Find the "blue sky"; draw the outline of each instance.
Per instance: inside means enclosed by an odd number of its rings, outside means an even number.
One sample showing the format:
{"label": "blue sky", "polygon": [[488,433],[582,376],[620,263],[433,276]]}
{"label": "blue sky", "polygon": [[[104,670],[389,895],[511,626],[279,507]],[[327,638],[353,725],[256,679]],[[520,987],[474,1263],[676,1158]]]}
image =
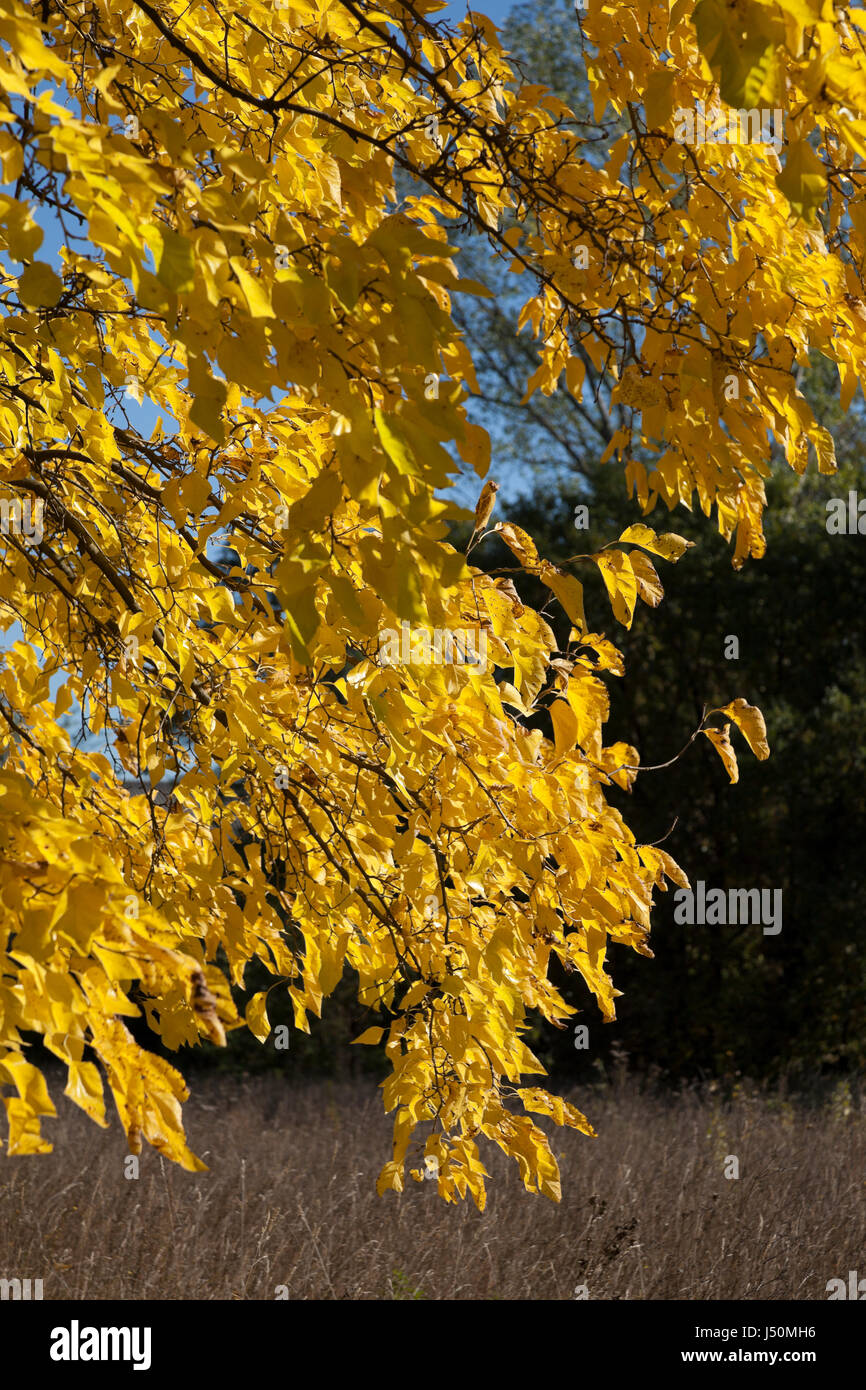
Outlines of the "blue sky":
{"label": "blue sky", "polygon": [[444,10],[432,16],[433,20],[444,18],[458,21],[466,16],[467,7],[485,14],[497,24],[502,24],[516,0],[480,0],[476,3],[468,5],[465,0],[452,0],[452,3],[447,4]]}

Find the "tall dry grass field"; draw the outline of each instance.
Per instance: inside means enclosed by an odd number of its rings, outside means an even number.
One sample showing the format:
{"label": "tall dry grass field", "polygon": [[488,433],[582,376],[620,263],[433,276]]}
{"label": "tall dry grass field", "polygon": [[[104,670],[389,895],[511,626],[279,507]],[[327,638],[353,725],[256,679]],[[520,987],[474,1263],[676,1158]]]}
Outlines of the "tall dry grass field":
{"label": "tall dry grass field", "polygon": [[[273,1299],[280,1284],[296,1299],[573,1299],[579,1285],[594,1299],[826,1299],[827,1281],[863,1264],[866,1226],[866,1104],[843,1088],[821,1107],[744,1089],[728,1103],[690,1089],[666,1097],[625,1081],[609,1089],[585,1088],[568,1097],[591,1117],[598,1139],[552,1129],[554,1150],[560,1158],[564,1196],[560,1206],[524,1192],[516,1171],[489,1145],[481,1153],[491,1175],[487,1209],[444,1204],[429,1181],[378,1199],[374,1180],[390,1152],[390,1123],[376,1087],[290,1084],[272,1076],[244,1078],[196,1077],[186,1112],[191,1144],[210,1166],[207,1174],[187,1175],[146,1149],[137,1181],[123,1177],[125,1148],[118,1124],[101,1132],[60,1096],[57,1121],[47,1122],[56,1152],[35,1159],[0,1156],[0,1277],[43,1278],[45,1299]],[[739,1160],[739,1179],[725,1178],[731,1154]]]}

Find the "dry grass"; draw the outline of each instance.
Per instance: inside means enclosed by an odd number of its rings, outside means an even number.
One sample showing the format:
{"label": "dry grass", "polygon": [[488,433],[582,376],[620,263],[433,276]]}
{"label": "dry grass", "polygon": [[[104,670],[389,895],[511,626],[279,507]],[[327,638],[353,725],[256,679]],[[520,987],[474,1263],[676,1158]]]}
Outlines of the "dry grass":
{"label": "dry grass", "polygon": [[[564,1195],[560,1206],[524,1192],[513,1166],[490,1147],[481,1154],[492,1175],[484,1215],[470,1203],[446,1206],[428,1181],[379,1200],[374,1181],[390,1150],[390,1125],[377,1090],[324,1083],[294,1087],[268,1076],[243,1080],[200,1076],[186,1111],[191,1144],[211,1167],[204,1175],[185,1174],[146,1150],[139,1181],[123,1178],[124,1145],[118,1126],[101,1132],[61,1097],[53,1127],[55,1153],[48,1157],[0,1159],[0,1277],[43,1278],[45,1299],[274,1299],[276,1285],[287,1285],[291,1299],[570,1299],[579,1284],[595,1299],[826,1299],[826,1282],[863,1264],[862,1232],[866,1229],[866,1103],[841,1092],[820,1109],[744,1089],[729,1105],[694,1091],[655,1096],[630,1083],[571,1094],[600,1132],[596,1141],[554,1129],[554,1150],[560,1156]],[[740,1158],[740,1180],[725,1180],[724,1161],[730,1153]]]}

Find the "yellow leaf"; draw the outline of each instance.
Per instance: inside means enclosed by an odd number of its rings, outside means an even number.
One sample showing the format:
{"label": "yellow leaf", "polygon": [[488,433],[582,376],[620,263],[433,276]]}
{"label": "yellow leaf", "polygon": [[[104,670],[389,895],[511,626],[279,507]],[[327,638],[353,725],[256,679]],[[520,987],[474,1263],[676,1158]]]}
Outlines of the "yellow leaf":
{"label": "yellow leaf", "polygon": [[534,543],[525,531],[511,523],[498,522],[493,529],[497,532],[517,557],[524,568],[531,570],[537,569],[540,564],[538,553]]}
{"label": "yellow leaf", "polygon": [[400,473],[415,476],[421,476],[422,472],[414,456],[406,436],[396,416],[387,416],[377,407],[374,412],[374,416],[377,432],[387,455],[395,465]]}
{"label": "yellow leaf", "polygon": [[41,262],[34,262],[23,271],[18,282],[18,293],[22,303],[29,307],[49,307],[55,305],[63,291],[63,283],[57,274],[48,264]]}
{"label": "yellow leaf", "polygon": [[68,1067],[68,1079],[64,1094],[68,1096],[98,1124],[105,1129],[108,1124],[105,1114],[103,1083],[98,1069],[91,1063],[82,1063],[69,1062]]}
{"label": "yellow leaf", "polygon": [[687,549],[693,547],[694,542],[686,540],[675,533],[666,533],[659,536],[650,528],[640,522],[627,528],[620,536],[620,541],[636,544],[668,561],[676,562]]}
{"label": "yellow leaf", "polygon": [[807,222],[815,222],[817,215],[817,210],[823,203],[827,194],[827,174],[823,163],[805,138],[788,144],[784,169],[776,178],[776,184],[785,195],[793,210]]}
{"label": "yellow leaf", "polygon": [[747,0],[743,7],[732,7],[723,0],[698,0],[692,18],[701,51],[719,84],[722,100],[734,108],[749,108],[755,105],[762,91],[774,50],[774,41],[762,23],[763,13],[761,6]]}
{"label": "yellow leaf", "polygon": [[670,118],[673,107],[673,98],[672,91],[674,79],[674,73],[672,69],[658,68],[651,71],[643,93],[643,99],[648,129],[657,130],[665,126]]}
{"label": "yellow leaf", "polygon": [[53,1147],[50,1142],[41,1137],[39,1118],[24,1101],[16,1097],[3,1097],[8,1126],[8,1135],[7,1154],[12,1155],[30,1155],[52,1152]]}
{"label": "yellow leaf", "polygon": [[245,1012],[245,1020],[250,1031],[260,1042],[264,1043],[270,1035],[271,1028],[267,1013],[267,991],[260,991],[248,1002]]}
{"label": "yellow leaf", "polygon": [[275,313],[266,287],[259,278],[251,274],[237,258],[233,258],[232,263],[233,268],[243,291],[252,318],[275,318]]}
{"label": "yellow leaf", "polygon": [[211,439],[220,444],[224,442],[226,433],[223,413],[227,398],[227,389],[224,382],[213,377],[205,359],[195,355],[189,362],[189,385],[195,399],[190,412],[190,419],[203,430]]}
{"label": "yellow leaf", "polygon": [[759,760],[765,760],[770,756],[765,720],[760,710],[742,698],[738,698],[717,712],[728,715],[744,736],[752,751]]}
{"label": "yellow leaf", "polygon": [[738,783],[738,767],[736,757],[730,741],[729,731],[730,725],[726,724],[720,729],[707,728],[702,730],[718,752],[728,773],[731,783]]}
{"label": "yellow leaf", "polygon": [[608,550],[591,557],[600,569],[616,618],[630,629],[637,598],[637,579],[629,556],[622,551]]}
{"label": "yellow leaf", "polygon": [[580,635],[588,631],[584,608],[582,584],[573,576],[565,573],[546,562],[543,562],[540,576],[544,584],[553,591]]}
{"label": "yellow leaf", "polygon": [[639,551],[634,551],[629,556],[636,578],[639,598],[652,607],[656,607],[662,600],[664,591],[655,568],[646,555]]}
{"label": "yellow leaf", "polygon": [[550,705],[550,714],[554,729],[555,751],[560,756],[574,748],[578,735],[578,723],[577,718],[570,704],[565,700],[557,699]]}
{"label": "yellow leaf", "polygon": [[195,271],[192,246],[187,238],[167,227],[161,226],[158,230],[160,249],[157,261],[157,279],[174,293],[187,292],[193,289],[195,284]]}
{"label": "yellow leaf", "polygon": [[369,1028],[357,1038],[353,1040],[353,1044],[375,1045],[379,1043],[384,1033],[384,1028],[379,1026]]}
{"label": "yellow leaf", "polygon": [[380,1197],[388,1190],[393,1190],[399,1193],[403,1191],[404,1185],[404,1162],[391,1161],[385,1164],[377,1181],[377,1193]]}
{"label": "yellow leaf", "polygon": [[490,465],[491,455],[491,443],[489,435],[481,426],[467,421],[465,425],[465,436],[457,439],[457,448],[461,458],[471,466],[480,477],[485,477]]}

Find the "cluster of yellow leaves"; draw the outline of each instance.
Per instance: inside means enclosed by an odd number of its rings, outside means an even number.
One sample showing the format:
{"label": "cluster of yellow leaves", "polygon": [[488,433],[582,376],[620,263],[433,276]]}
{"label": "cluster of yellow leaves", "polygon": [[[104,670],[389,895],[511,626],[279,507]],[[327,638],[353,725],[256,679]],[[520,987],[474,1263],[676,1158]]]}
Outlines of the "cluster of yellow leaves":
{"label": "cluster of yellow leaves", "polygon": [[[140,1013],[171,1048],[240,1026],[218,956],[238,986],[251,959],[263,960],[288,992],[301,1030],[351,966],[364,1003],[391,1009],[385,1103],[395,1114],[394,1154],[378,1184],[401,1191],[411,1144],[437,1163],[441,1196],[485,1201],[479,1135],[516,1157],[528,1188],[559,1197],[558,1168],[534,1113],[591,1133],[580,1113],[520,1079],[543,1070],[522,1040],[530,1012],[562,1028],[573,1011],[547,977],[552,957],[580,975],[610,1020],[617,994],[604,968],[611,939],[646,954],[653,890],[687,879],[665,850],[639,844],[603,791],[634,781],[637,750],[604,742],[608,675],[622,675],[621,654],[586,622],[579,579],[541,558],[530,538],[506,522],[498,534],[571,619],[569,649],[559,653],[551,626],[497,579],[472,568],[444,538],[457,509],[437,496],[456,472],[452,449],[483,478],[491,462],[488,437],[464,415],[465,392],[477,390],[469,350],[450,318],[451,295],[483,288],[460,278],[446,224],[469,217],[537,288],[520,317],[537,335],[541,363],[527,390],[581,389],[585,361],[615,371],[656,467],[628,460],[627,476],[644,506],[698,499],[737,540],[735,560],[758,552],[769,432],[784,435],[795,467],[809,439],[827,468],[833,453],[789,375],[811,343],[860,376],[863,347],[850,265],[766,181],[766,153],[685,151],[655,127],[669,122],[668,106],[710,88],[686,6],[592,4],[583,22],[600,52],[591,69],[598,107],[644,91],[655,130],[625,135],[603,170],[586,161],[556,99],[515,79],[490,23],[477,15],[451,31],[427,18],[435,4],[356,0],[242,1],[230,15],[169,0],[92,0],[85,12],[0,0],[0,446],[0,494],[44,507],[42,542],[4,526],[0,611],[22,631],[0,663],[0,1069],[13,1154],[41,1150],[40,1117],[54,1112],[22,1036],[36,1031],[69,1068],[68,1094],[104,1123],[101,1061],[134,1152],[143,1139],[191,1168],[180,1117],[181,1077],[136,1044],[120,1019]],[[639,523],[594,556],[620,622],[663,593],[651,559],[678,560],[687,543]],[[384,666],[377,658],[379,635],[404,621],[486,633],[489,665]],[[640,358],[623,359],[610,332],[612,314],[639,327]],[[724,710],[762,756],[766,744],[755,716],[736,701]],[[244,1020],[260,1040],[269,1037],[266,997],[255,996]],[[150,401],[161,418],[144,434],[128,402]],[[50,218],[63,230],[56,269],[42,242]],[[745,383],[733,405],[718,388],[728,367]],[[549,710],[554,742],[522,719]],[[591,247],[588,270],[571,265],[578,242]],[[627,459],[632,443],[618,431],[610,450]],[[412,181],[397,204],[396,170]]]}
{"label": "cluster of yellow leaves", "polygon": [[[740,698],[710,713],[728,716],[743,735],[752,751],[759,760],[767,760],[770,752],[763,716],[758,708],[750,705],[744,699]],[[732,784],[739,780],[738,764],[730,739],[730,723],[726,722],[721,728],[704,728],[700,729],[718,751]]]}
{"label": "cluster of yellow leaves", "polygon": [[[761,520],[772,442],[801,473],[812,449],[821,473],[835,471],[834,444],[797,387],[796,368],[807,365],[812,350],[838,363],[844,408],[864,376],[866,311],[861,271],[866,241],[866,53],[866,10],[843,10],[825,0],[700,0],[694,8],[684,0],[628,0],[614,4],[591,0],[580,22],[593,51],[588,67],[596,116],[610,107],[634,125],[617,140],[602,171],[576,161],[567,171],[568,183],[584,201],[579,240],[588,250],[588,267],[572,274],[579,339],[595,367],[621,368],[613,399],[628,409],[630,423],[615,432],[606,455],[620,457],[645,513],[660,499],[669,507],[696,499],[707,516],[715,505],[721,534],[736,537],[734,565],[765,552]],[[581,394],[584,371],[560,327],[565,296],[549,287],[526,306],[523,316],[548,337],[533,385],[551,391],[565,366],[569,388]],[[783,112],[784,146],[754,141],[688,143],[676,137],[682,113],[694,116],[701,102],[708,126],[735,111]],[[643,326],[627,364],[617,363],[615,340],[595,331],[600,316],[615,315]],[[568,245],[574,212],[550,209],[538,243]]]}

